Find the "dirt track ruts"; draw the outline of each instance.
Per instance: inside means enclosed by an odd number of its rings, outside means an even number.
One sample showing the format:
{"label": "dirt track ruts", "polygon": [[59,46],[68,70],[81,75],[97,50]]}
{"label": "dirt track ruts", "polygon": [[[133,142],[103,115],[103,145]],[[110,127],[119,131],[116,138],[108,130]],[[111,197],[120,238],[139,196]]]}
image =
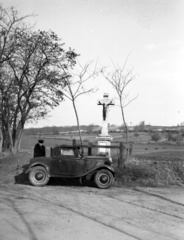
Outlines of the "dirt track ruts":
{"label": "dirt track ruts", "polygon": [[15,185],[1,185],[0,206],[1,215],[0,216],[0,239],[5,240],[18,239],[40,240],[44,239],[67,239],[71,240],[76,239],[111,239],[115,240],[117,239],[158,240],[183,240],[184,232],[184,189],[180,188],[167,189],[119,188],[113,187],[107,190],[102,190],[91,187],[71,186],[48,186],[41,188],[23,185]]}

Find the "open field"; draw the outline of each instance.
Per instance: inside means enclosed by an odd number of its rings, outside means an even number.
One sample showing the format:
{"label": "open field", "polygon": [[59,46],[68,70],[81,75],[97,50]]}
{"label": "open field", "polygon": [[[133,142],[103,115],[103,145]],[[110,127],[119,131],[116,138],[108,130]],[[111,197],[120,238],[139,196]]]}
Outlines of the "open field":
{"label": "open field", "polygon": [[[151,142],[150,139],[149,135],[146,133],[142,133],[144,134],[140,134],[140,136],[135,138],[133,134],[130,137],[130,141],[133,142],[133,156],[136,157],[144,159],[154,159],[155,156],[158,160],[184,160],[184,144],[180,145],[168,142]],[[78,141],[78,136],[70,136],[48,135],[50,136],[44,135],[46,136],[41,136],[43,137],[45,141],[45,145],[47,149],[47,154],[51,153],[50,152],[50,147],[61,144],[72,144],[72,139],[77,139]],[[37,140],[37,136],[23,136],[21,144],[21,149],[29,151],[31,154],[33,151],[34,145],[36,144]],[[89,142],[87,141],[94,142],[96,141],[96,135],[85,135],[83,136],[84,142],[85,145]],[[112,144],[115,145],[119,145],[119,142],[123,140],[122,139],[120,134],[112,134],[113,140]],[[114,150],[115,154],[115,158],[118,153],[118,151]]]}

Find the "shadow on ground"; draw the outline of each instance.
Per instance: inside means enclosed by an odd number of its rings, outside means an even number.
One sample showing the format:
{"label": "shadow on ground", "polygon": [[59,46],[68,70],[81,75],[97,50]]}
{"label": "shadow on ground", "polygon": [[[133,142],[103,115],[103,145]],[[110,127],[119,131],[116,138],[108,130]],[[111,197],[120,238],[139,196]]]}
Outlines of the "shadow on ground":
{"label": "shadow on ground", "polygon": [[87,182],[82,182],[82,183],[78,180],[80,179],[71,179],[55,178],[51,178],[48,184],[48,185],[53,186],[77,186],[81,187],[82,186],[95,187],[94,183],[89,181]]}
{"label": "shadow on ground", "polygon": [[30,185],[30,183],[28,177],[28,176],[25,172],[29,165],[27,164],[26,164],[22,166],[22,168],[21,172],[14,176],[15,184],[17,184]]}

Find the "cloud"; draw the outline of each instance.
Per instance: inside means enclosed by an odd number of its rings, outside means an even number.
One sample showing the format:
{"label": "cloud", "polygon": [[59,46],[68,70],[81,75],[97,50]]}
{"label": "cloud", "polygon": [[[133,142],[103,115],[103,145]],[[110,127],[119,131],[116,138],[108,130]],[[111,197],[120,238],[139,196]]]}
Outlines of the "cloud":
{"label": "cloud", "polygon": [[157,45],[153,43],[149,43],[151,44],[147,44],[145,47],[146,50],[151,50],[151,51],[156,49],[157,47]]}
{"label": "cloud", "polygon": [[162,50],[160,49],[167,50],[181,50],[179,51],[183,50],[184,46],[184,41],[179,39],[177,40],[170,40],[157,43],[147,43],[149,44],[145,45],[145,49],[149,51]]}

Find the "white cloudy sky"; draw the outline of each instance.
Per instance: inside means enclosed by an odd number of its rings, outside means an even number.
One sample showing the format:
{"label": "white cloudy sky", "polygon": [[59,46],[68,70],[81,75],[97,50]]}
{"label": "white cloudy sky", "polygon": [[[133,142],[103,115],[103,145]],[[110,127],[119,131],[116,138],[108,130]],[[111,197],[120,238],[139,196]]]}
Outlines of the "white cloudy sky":
{"label": "white cloudy sky", "polygon": [[[121,66],[130,52],[128,66],[134,67],[134,73],[138,75],[131,87],[131,95],[134,96],[138,94],[138,98],[125,109],[127,123],[134,125],[144,120],[146,124],[157,125],[176,125],[184,122],[184,16],[184,0],[0,0],[4,7],[14,6],[22,14],[35,13],[37,16],[33,19],[36,23],[36,28],[55,31],[62,40],[66,43],[66,47],[71,47],[81,54],[80,61],[85,62],[99,58],[99,62],[105,66],[110,65],[112,60]],[[97,99],[102,98],[104,92],[108,92],[110,97],[114,98],[115,94],[109,86],[99,79],[99,92],[90,96],[83,96],[77,102],[81,124],[101,124],[101,107],[97,105]],[[64,100],[61,105],[49,113],[50,117],[45,120],[37,122],[37,126],[49,126],[76,125],[75,116],[70,102]],[[109,121],[112,124],[122,124],[120,110],[118,107],[113,107],[110,112]]]}

